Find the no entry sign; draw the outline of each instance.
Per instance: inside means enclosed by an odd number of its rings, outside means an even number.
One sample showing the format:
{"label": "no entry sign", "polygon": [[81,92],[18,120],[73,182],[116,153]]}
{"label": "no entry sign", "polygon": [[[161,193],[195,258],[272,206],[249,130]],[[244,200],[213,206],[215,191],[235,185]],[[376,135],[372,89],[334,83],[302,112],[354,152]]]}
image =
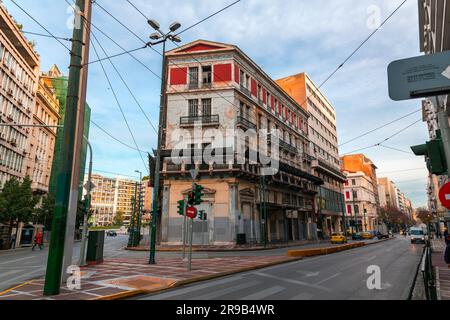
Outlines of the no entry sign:
{"label": "no entry sign", "polygon": [[450,209],[450,183],[447,183],[440,189],[439,196],[441,203],[445,208]]}
{"label": "no entry sign", "polygon": [[191,219],[195,219],[197,216],[197,209],[194,207],[188,207],[186,211],[186,216],[190,218]]}

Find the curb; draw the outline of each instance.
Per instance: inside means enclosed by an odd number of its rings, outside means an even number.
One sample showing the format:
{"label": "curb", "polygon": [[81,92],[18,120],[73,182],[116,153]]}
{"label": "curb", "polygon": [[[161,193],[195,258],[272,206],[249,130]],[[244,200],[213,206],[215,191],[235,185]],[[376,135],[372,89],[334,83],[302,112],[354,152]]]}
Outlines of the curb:
{"label": "curb", "polygon": [[219,273],[206,276],[183,280],[178,281],[171,285],[167,287],[148,291],[144,290],[133,290],[122,293],[112,295],[108,296],[95,298],[90,300],[116,300],[128,298],[135,297],[139,295],[149,294],[153,294],[162,292],[182,286],[194,283],[206,281],[227,276],[261,269],[277,265],[299,261],[303,259],[302,257],[293,257],[293,258],[281,261],[276,261],[262,265],[249,267],[233,271],[227,271]]}
{"label": "curb", "polygon": [[440,284],[439,271],[439,267],[435,267],[435,278],[436,276],[435,282],[436,288],[437,300],[442,300]]}
{"label": "curb", "polygon": [[326,255],[335,253],[352,249],[365,246],[365,242],[357,242],[359,243],[355,243],[344,245],[333,247],[318,248],[314,249],[292,250],[288,251],[287,255],[291,257],[310,257],[315,256]]}

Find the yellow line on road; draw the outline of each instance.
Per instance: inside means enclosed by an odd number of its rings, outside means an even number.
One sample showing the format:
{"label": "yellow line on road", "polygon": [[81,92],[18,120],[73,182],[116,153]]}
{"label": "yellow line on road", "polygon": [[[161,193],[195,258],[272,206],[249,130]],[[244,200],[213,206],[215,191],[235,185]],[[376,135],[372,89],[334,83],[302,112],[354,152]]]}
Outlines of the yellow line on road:
{"label": "yellow line on road", "polygon": [[0,296],[4,295],[8,293],[24,286],[33,282],[33,280],[29,280],[31,281],[28,281],[24,283],[14,287],[1,292],[0,291]]}

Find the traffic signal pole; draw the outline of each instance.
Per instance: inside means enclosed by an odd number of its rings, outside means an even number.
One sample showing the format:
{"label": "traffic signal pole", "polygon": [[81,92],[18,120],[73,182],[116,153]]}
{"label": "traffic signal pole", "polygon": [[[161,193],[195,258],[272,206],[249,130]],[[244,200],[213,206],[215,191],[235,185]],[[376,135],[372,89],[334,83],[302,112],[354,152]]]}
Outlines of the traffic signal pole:
{"label": "traffic signal pole", "polygon": [[88,232],[88,218],[91,206],[91,202],[92,180],[93,156],[92,146],[86,138],[85,138],[89,151],[90,156],[88,176],[87,185],[87,193],[85,197],[86,205],[86,211],[84,215],[83,225],[82,238],[80,249],[80,253],[79,264],[81,266],[86,266],[86,244]]}
{"label": "traffic signal pole", "polygon": [[[88,31],[84,27],[84,23],[78,25],[74,25],[72,40],[71,59],[68,83],[68,90],[63,133],[62,159],[57,177],[58,186],[55,196],[55,210],[52,225],[52,234],[50,242],[45,280],[44,291],[45,296],[55,295],[59,294],[63,270],[64,246],[66,235],[66,228],[71,188],[72,173],[74,161],[74,156],[76,141],[78,109],[80,105],[80,92],[84,86],[80,83],[87,80],[82,73],[83,67],[84,56],[88,43],[83,43]],[[76,0],[76,4],[85,15],[88,20],[90,16],[91,0]],[[73,235],[69,234],[68,236],[73,240]],[[81,135],[78,139],[84,139]]]}

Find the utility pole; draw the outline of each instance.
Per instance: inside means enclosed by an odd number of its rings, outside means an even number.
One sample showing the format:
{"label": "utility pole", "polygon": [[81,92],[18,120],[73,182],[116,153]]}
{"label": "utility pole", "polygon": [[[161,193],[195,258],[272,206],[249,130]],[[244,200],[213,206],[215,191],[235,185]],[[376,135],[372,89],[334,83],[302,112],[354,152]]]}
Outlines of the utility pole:
{"label": "utility pole", "polygon": [[357,233],[359,232],[358,223],[358,218],[357,213],[355,207],[355,194],[357,194],[353,188],[352,190],[353,206],[355,221],[355,232]]}
{"label": "utility pole", "polygon": [[130,248],[134,246],[134,226],[135,220],[134,222],[135,214],[135,202],[136,204],[135,197],[133,197],[131,198],[132,208],[132,213],[131,211],[129,234],[128,247],[130,247]]}
{"label": "utility pole", "polygon": [[138,205],[137,212],[138,210],[137,222],[138,236],[137,243],[139,246],[141,239],[141,229],[142,215],[141,217],[142,199],[141,197],[142,193],[142,172],[136,170],[135,172],[140,174],[139,194],[138,197]]}
{"label": "utility pole", "polygon": [[[86,95],[81,93],[81,91],[86,88],[87,78],[87,65],[83,66],[83,62],[89,58],[85,55],[88,53],[89,41],[85,42],[89,37],[89,30],[84,28],[84,24],[82,22],[79,26],[74,25],[72,40],[71,59],[68,83],[68,90],[63,135],[62,160],[58,177],[58,186],[55,197],[55,210],[52,225],[52,236],[50,242],[44,289],[44,295],[47,296],[59,294],[63,270],[64,249],[65,238],[70,238],[73,245],[73,234],[66,234],[67,219],[70,201],[72,174],[74,162],[77,129],[78,111],[80,105],[85,105],[85,101],[80,99]],[[89,26],[91,15],[91,0],[76,0],[76,4],[81,12],[78,14],[84,14]],[[77,138],[82,141],[83,136]],[[79,175],[80,170],[79,166],[77,170]]]}
{"label": "utility pole", "polygon": [[[81,176],[81,157],[84,140],[84,127],[87,85],[88,71],[89,53],[92,4],[91,0],[84,0],[84,11],[79,12],[81,16],[76,18],[75,23],[75,27],[79,26],[84,29],[82,40],[82,59],[81,80],[79,84],[79,97],[77,111],[76,133],[73,160],[73,165],[71,183],[71,189],[69,201],[69,208],[66,225],[66,233],[64,249],[64,255],[63,274],[62,281],[65,281],[68,276],[66,273],[67,268],[72,264],[73,249],[76,218],[78,207],[80,184],[83,180]],[[82,6],[78,6],[81,11]],[[86,20],[86,26],[84,22]]]}

